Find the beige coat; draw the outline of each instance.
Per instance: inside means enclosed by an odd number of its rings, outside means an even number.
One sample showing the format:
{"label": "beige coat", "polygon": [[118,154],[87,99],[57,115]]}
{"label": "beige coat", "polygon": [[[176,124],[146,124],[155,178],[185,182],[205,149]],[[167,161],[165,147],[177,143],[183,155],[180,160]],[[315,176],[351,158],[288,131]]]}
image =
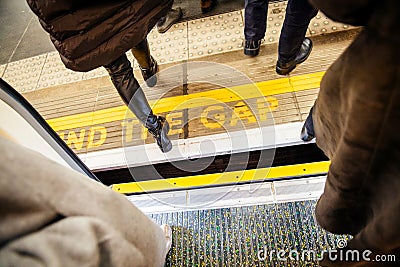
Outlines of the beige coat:
{"label": "beige coat", "polygon": [[[350,249],[369,250],[382,254],[390,253],[400,248],[400,79],[400,5],[398,0],[385,0],[381,1],[369,0],[310,0],[314,5],[335,20],[364,26],[363,30],[346,51],[330,67],[323,78],[313,113],[313,120],[318,145],[332,161],[324,191],[316,207],[316,218],[322,227],[334,233],[351,234],[355,236],[348,244]],[[400,257],[398,260],[393,266],[400,266]],[[350,266],[356,263],[345,263]],[[367,267],[371,263],[364,263]]]}
{"label": "beige coat", "polygon": [[40,266],[58,267],[77,266],[140,266],[144,267],[155,266],[163,266],[166,253],[166,240],[160,227],[154,223],[134,206],[123,196],[100,184],[89,179],[78,173],[49,160],[37,153],[27,149],[0,137],[0,256],[0,266],[27,266],[31,267]]}

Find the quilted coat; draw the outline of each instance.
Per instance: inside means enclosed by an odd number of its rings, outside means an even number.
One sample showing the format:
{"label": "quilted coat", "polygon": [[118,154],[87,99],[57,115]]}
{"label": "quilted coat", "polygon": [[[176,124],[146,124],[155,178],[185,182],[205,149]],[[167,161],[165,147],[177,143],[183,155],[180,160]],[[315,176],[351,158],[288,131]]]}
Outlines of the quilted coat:
{"label": "quilted coat", "polygon": [[55,0],[51,1],[43,0],[27,0],[29,6],[38,17],[42,26],[50,35],[51,40],[58,51],[64,64],[68,68],[77,71],[88,71],[101,66],[107,65],[146,38],[147,35],[161,17],[165,16],[172,5],[173,0],[153,0],[149,1],[129,0],[118,0],[114,1],[108,0],[89,1],[71,0]]}

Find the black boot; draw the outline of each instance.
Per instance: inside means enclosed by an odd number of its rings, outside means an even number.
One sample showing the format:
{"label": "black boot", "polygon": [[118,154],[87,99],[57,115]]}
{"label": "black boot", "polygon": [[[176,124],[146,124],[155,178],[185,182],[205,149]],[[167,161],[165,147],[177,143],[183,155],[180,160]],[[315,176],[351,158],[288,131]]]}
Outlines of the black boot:
{"label": "black boot", "polygon": [[141,70],[142,76],[145,81],[147,86],[150,87],[154,87],[157,83],[157,77],[156,73],[158,72],[158,65],[155,59],[151,56],[151,66],[148,68],[143,68],[139,66],[140,70]]}
{"label": "black boot", "polygon": [[154,136],[159,147],[163,153],[165,153],[169,152],[172,148],[172,144],[167,134],[168,134],[169,130],[169,125],[165,118],[164,117],[158,116],[158,117],[153,115],[156,119],[150,118],[154,120],[152,123],[149,119],[147,123],[146,122],[146,127],[150,133]]}
{"label": "black boot", "polygon": [[314,128],[313,123],[312,115],[313,109],[313,107],[312,107],[306,120],[302,128],[301,133],[301,139],[306,142],[309,141],[310,141],[315,138]]}
{"label": "black boot", "polygon": [[156,73],[158,72],[158,65],[154,58],[150,55],[149,45],[148,44],[147,39],[145,39],[137,45],[131,49],[133,55],[137,61],[141,70],[143,78],[148,86],[150,87],[154,87],[156,85],[157,81],[157,77]]}
{"label": "black boot", "polygon": [[258,55],[260,50],[260,48],[261,40],[254,41],[252,40],[246,40],[244,43],[244,54],[253,57]]}
{"label": "black boot", "polygon": [[167,135],[169,130],[169,126],[165,119],[154,115],[143,91],[134,77],[131,65],[125,54],[110,64],[105,66],[109,74],[114,85],[125,103],[138,119],[149,131],[155,138],[162,151],[167,152],[172,149],[172,145]]}

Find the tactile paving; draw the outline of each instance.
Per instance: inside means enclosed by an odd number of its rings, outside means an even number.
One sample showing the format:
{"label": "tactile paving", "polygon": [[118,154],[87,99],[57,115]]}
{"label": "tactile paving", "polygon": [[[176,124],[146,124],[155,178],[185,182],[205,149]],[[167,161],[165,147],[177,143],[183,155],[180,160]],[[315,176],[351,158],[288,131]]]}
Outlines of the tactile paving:
{"label": "tactile paving", "polygon": [[37,86],[40,75],[47,56],[46,54],[37,56],[14,62],[8,63],[7,67],[3,76],[3,79],[7,81],[11,85],[19,92],[26,92],[34,90]]}
{"label": "tactile paving", "polygon": [[269,4],[268,8],[267,27],[265,37],[264,39],[265,43],[273,43],[278,42],[284,19],[286,10],[287,2],[276,2],[278,3],[273,3]]}
{"label": "tactile paving", "polygon": [[43,88],[68,83],[81,81],[83,77],[83,72],[77,72],[67,69],[62,62],[58,53],[59,52],[52,52],[47,55],[46,61],[44,65],[42,73],[39,80],[38,88]]}
{"label": "tactile paving", "polygon": [[188,22],[188,42],[189,58],[196,58],[208,55],[241,49],[243,41],[243,20],[242,11],[235,11],[227,13],[194,20]]}
{"label": "tactile paving", "polygon": [[186,60],[188,57],[188,27],[187,29],[188,22],[180,22],[182,23],[177,23],[170,28],[167,32],[162,34],[158,33],[157,29],[155,28],[149,33],[147,39],[149,43],[150,51],[153,57],[161,64],[179,61]]}
{"label": "tactile paving", "polygon": [[329,33],[341,31],[350,29],[355,27],[348,25],[336,22],[333,21],[328,18],[321,12],[319,12],[316,17],[314,17],[311,21],[309,25],[309,33],[312,35],[328,34]]}

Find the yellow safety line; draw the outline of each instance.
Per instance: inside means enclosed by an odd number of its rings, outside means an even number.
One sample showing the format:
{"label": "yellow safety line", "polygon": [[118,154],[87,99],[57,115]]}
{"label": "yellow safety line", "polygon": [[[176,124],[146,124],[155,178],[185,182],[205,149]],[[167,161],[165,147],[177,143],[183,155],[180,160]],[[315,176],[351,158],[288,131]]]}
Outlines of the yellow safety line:
{"label": "yellow safety line", "polygon": [[324,161],[322,162],[318,162],[301,164],[266,168],[220,173],[216,173],[212,174],[174,178],[137,182],[118,184],[112,186],[113,190],[120,193],[127,194],[168,190],[188,188],[231,184],[280,178],[319,174],[328,172],[330,161]]}
{"label": "yellow safety line", "polygon": [[[229,102],[260,97],[262,96],[268,96],[311,89],[319,88],[320,82],[325,72],[313,73],[290,77],[290,83],[288,78],[284,78],[237,86],[229,88],[218,89],[186,95],[163,98],[156,101],[150,101],[155,113],[162,113],[211,105],[222,102],[226,103]],[[51,119],[47,121],[55,131],[77,128],[111,122],[124,120],[126,117],[127,106],[117,106],[119,107],[108,108],[96,111],[72,115]],[[260,90],[254,90],[255,86]]]}

